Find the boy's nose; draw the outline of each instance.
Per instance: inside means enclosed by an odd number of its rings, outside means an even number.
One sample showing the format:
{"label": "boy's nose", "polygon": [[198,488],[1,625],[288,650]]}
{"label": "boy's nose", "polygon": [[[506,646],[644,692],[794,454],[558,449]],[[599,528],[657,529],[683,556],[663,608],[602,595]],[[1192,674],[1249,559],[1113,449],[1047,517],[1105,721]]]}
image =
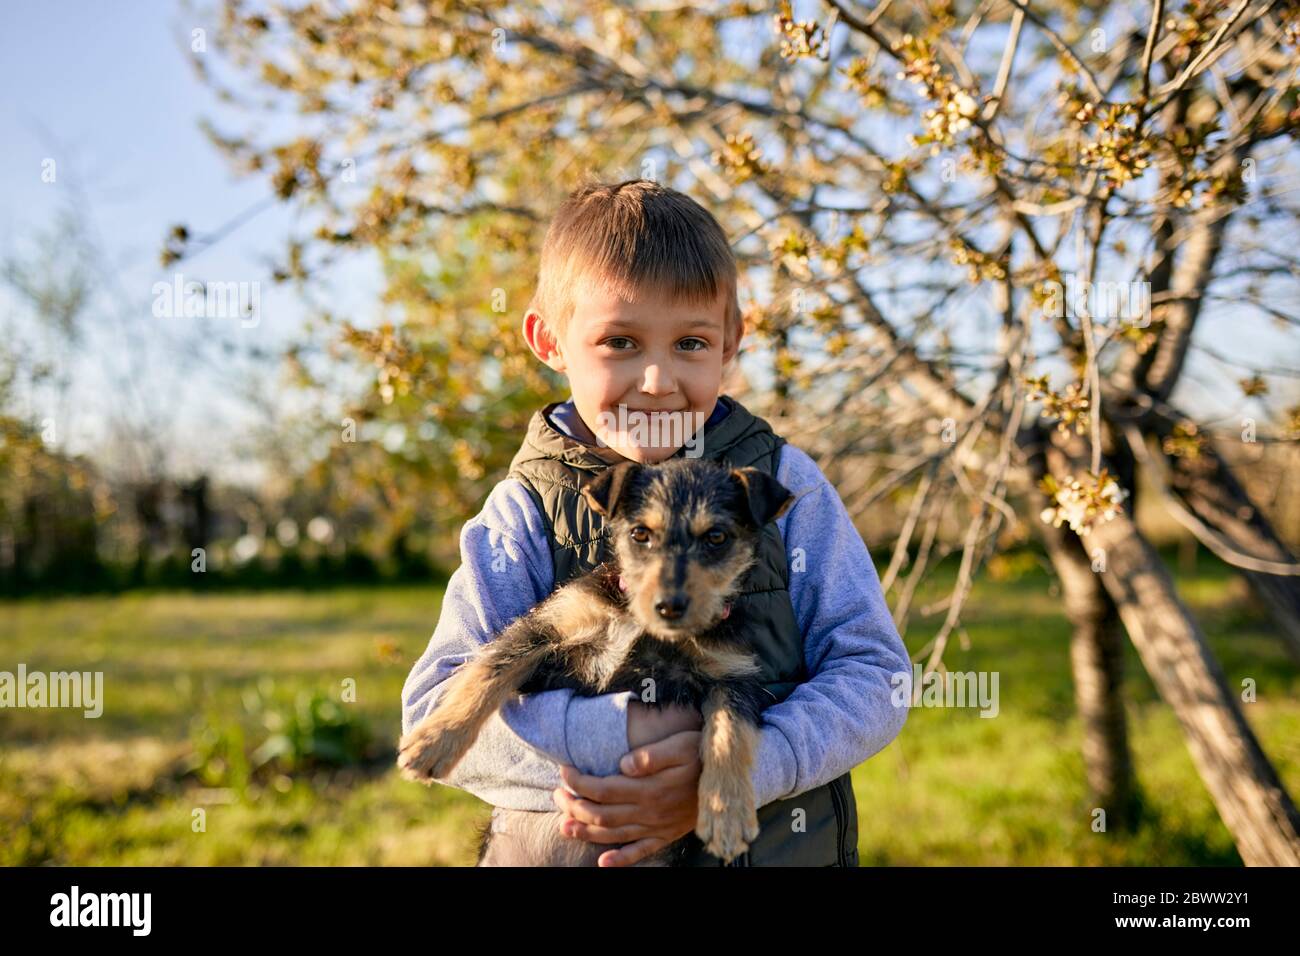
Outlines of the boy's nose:
{"label": "boy's nose", "polygon": [[643,391],[651,394],[660,395],[670,394],[676,390],[675,382],[670,372],[662,364],[653,364],[646,367],[643,377]]}

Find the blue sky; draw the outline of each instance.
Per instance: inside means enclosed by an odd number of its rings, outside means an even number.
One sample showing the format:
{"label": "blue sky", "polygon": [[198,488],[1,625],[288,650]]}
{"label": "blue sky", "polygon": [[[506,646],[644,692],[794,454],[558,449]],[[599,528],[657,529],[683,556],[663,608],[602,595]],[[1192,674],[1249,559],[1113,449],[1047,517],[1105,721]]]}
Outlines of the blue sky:
{"label": "blue sky", "polygon": [[[114,278],[95,283],[96,308],[88,314],[96,362],[77,368],[76,396],[59,420],[74,451],[105,438],[100,412],[106,403],[125,399],[111,388],[112,370],[132,371],[143,407],[168,411],[158,419],[176,425],[165,438],[182,466],[223,465],[217,448],[233,454],[251,409],[230,395],[229,381],[205,363],[187,366],[177,356],[177,344],[198,338],[271,347],[299,328],[306,313],[291,289],[263,282],[260,323],[254,329],[218,319],[170,319],[166,328],[151,314],[152,284],[181,272],[187,279],[266,280],[268,258],[284,249],[291,213],[276,205],[207,251],[164,271],[157,256],[170,225],[182,221],[199,233],[213,230],[270,194],[265,177],[238,179],[198,127],[199,118],[231,116],[190,69],[182,48],[194,27],[212,28],[175,4],[136,2],[95,3],[55,1],[7,6],[5,30],[0,31],[0,184],[0,259],[23,253],[33,232],[48,226],[68,207],[91,217],[92,229],[113,263]],[[372,259],[357,258],[333,270],[330,299],[341,311],[372,312],[379,279]],[[43,162],[55,159],[56,182],[42,182]]]}

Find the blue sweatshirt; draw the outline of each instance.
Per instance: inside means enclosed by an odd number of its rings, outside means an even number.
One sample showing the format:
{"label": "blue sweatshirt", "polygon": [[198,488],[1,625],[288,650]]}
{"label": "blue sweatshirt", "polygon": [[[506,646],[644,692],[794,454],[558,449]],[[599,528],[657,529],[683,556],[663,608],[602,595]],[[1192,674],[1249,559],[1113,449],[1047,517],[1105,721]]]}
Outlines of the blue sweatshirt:
{"label": "blue sweatshirt", "polygon": [[[782,448],[776,477],[798,500],[777,521],[790,563],[789,592],[803,641],[809,679],[764,712],[753,774],[757,805],[793,796],[833,780],[886,747],[901,731],[911,699],[911,663],[885,602],[872,560],[836,491],[808,455],[787,442]],[[543,523],[528,492],[518,480],[506,478],[492,489],[481,512],[464,525],[460,536],[461,565],[450,577],[433,637],[406,680],[403,692],[403,733],[409,731],[432,707],[454,669],[554,590],[552,559]],[[627,712],[631,691],[588,697],[561,689],[516,696],[486,723],[477,740],[445,782],[498,807],[521,810],[556,810],[551,794],[561,783],[559,764],[568,764],[585,774],[604,776],[618,773],[620,758],[628,751]],[[588,444],[595,444],[570,400],[554,409],[546,419],[558,432]],[[727,406],[719,401],[708,422],[726,416]]]}

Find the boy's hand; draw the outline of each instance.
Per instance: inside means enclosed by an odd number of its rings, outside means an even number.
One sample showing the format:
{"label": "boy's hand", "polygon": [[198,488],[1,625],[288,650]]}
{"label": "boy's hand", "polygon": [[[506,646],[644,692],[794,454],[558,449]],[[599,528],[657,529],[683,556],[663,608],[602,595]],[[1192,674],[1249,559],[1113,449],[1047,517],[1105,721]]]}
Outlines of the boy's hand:
{"label": "boy's hand", "polygon": [[667,738],[683,731],[703,729],[702,713],[696,707],[680,705],[648,705],[634,699],[629,702],[627,713],[627,734],[629,751]]}
{"label": "boy's hand", "polygon": [[558,808],[566,814],[559,827],[566,836],[595,843],[628,844],[600,855],[598,866],[630,866],[695,830],[698,813],[698,789],[701,767],[699,752],[701,731],[687,730],[635,749],[624,756],[620,775],[605,777],[583,775],[570,765],[561,766],[563,784],[580,795],[576,798],[562,787],[555,790],[553,796]]}

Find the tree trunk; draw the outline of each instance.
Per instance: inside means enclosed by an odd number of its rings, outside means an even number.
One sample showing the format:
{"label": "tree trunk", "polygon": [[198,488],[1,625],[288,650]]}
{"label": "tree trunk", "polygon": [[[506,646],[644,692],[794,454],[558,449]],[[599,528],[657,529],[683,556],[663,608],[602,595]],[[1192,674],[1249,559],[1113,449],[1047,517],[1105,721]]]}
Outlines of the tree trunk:
{"label": "tree trunk", "polygon": [[1128,513],[1121,513],[1110,521],[1096,526],[1088,538],[1088,548],[1102,547],[1108,568],[1100,577],[1161,697],[1172,707],[1186,735],[1192,758],[1237,846],[1245,865],[1300,865],[1300,816],[1248,725],[1194,618],[1176,595],[1173,583],[1153,548],[1142,537]]}
{"label": "tree trunk", "polygon": [[211,522],[211,511],[208,499],[208,491],[209,483],[206,475],[201,475],[191,483],[181,486],[181,495],[185,508],[182,524],[186,547],[185,559],[187,562],[195,549],[202,549],[206,551],[208,547]]}
{"label": "tree trunk", "polygon": [[[1082,748],[1087,780],[1095,805],[1105,810],[1108,828],[1133,829],[1138,817],[1137,789],[1129,745],[1123,694],[1123,634],[1117,609],[1102,584],[1081,539],[1068,529],[1044,526],[1044,541],[1061,586],[1066,615],[1072,626],[1070,653],[1076,703],[1083,731]],[[1041,433],[1028,460],[1036,478],[1041,479],[1047,472]]]}
{"label": "tree trunk", "polygon": [[1123,635],[1118,612],[1076,536],[1067,529],[1046,528],[1045,542],[1063,591],[1065,612],[1072,626],[1070,653],[1076,702],[1083,729],[1082,749],[1088,783],[1095,805],[1105,810],[1109,828],[1132,829],[1137,819],[1136,791],[1123,696]]}
{"label": "tree trunk", "polygon": [[[1195,458],[1183,456],[1167,456],[1172,491],[1189,511],[1231,543],[1236,550],[1255,558],[1280,563],[1296,563],[1296,558],[1276,534],[1268,520],[1253,503],[1225,461],[1207,444]],[[1300,664],[1300,576],[1275,575],[1243,568],[1242,572],[1276,623],[1288,654]],[[1167,429],[1157,428],[1157,441],[1167,433]]]}

